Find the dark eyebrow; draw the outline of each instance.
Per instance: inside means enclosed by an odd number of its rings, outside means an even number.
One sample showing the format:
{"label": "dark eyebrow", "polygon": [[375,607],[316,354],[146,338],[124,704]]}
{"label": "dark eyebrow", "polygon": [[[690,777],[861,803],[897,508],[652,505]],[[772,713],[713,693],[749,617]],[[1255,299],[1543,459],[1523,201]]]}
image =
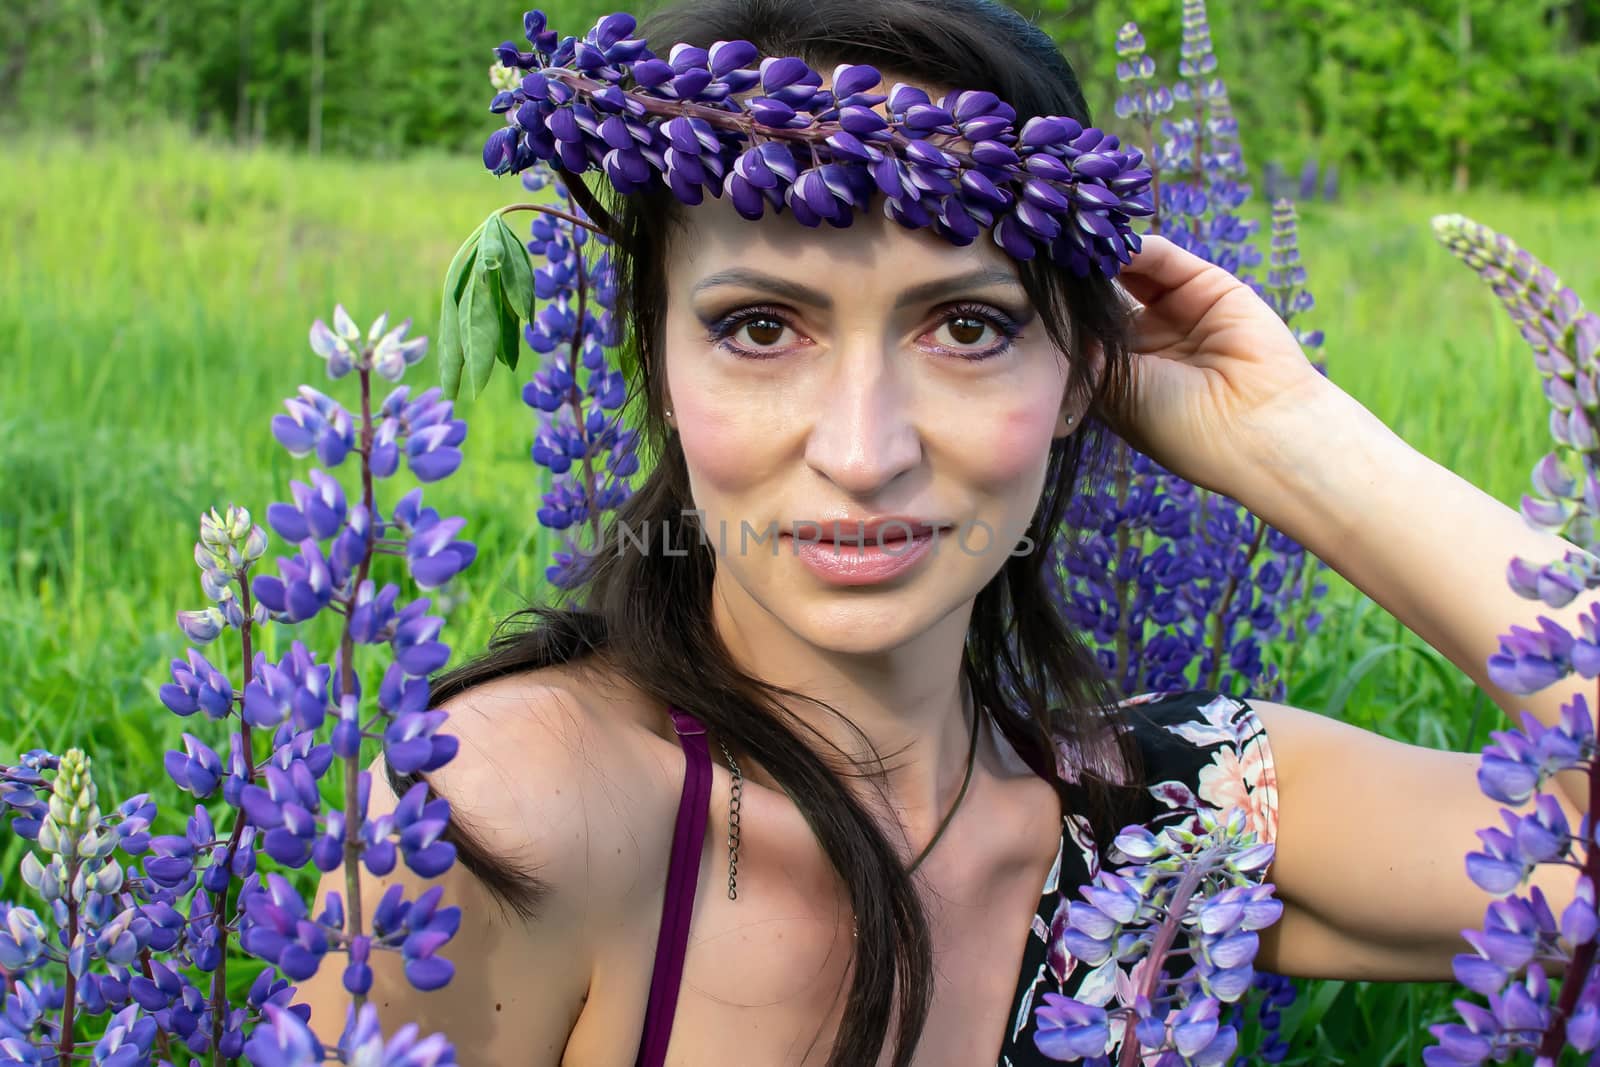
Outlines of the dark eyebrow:
{"label": "dark eyebrow", "polygon": [[965,274],[921,284],[903,291],[894,306],[897,310],[913,304],[936,301],[969,289],[991,286],[1007,285],[1021,288],[1019,281],[1012,272],[990,267],[976,270]]}
{"label": "dark eyebrow", "polygon": [[[767,291],[787,299],[825,309],[832,309],[832,299],[825,294],[787,278],[745,268],[733,268],[711,274],[696,284],[691,292],[697,293],[714,287],[732,285]],[[1014,274],[1001,269],[991,267],[918,285],[903,291],[893,305],[896,310],[915,304],[934,301],[976,287],[995,285],[1021,286]]]}
{"label": "dark eyebrow", "polygon": [[825,294],[786,278],[749,269],[733,268],[710,274],[696,284],[691,292],[695,294],[705,290],[721,286],[737,286],[766,291],[790,300],[827,309],[832,307],[832,299]]}

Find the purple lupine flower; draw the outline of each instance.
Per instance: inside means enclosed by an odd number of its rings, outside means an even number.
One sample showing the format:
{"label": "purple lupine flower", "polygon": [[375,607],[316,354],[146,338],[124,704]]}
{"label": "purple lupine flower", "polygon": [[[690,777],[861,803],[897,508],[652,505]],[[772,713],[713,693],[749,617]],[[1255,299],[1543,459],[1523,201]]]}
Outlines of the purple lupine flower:
{"label": "purple lupine flower", "polygon": [[221,781],[223,769],[220,757],[204,742],[191,734],[183,733],[184,752],[168,751],[164,758],[164,768],[179,788],[193,793],[198,799],[205,799],[215,792]]}
{"label": "purple lupine flower", "polygon": [[1044,1005],[1037,1009],[1038,1028],[1035,1043],[1046,1056],[1066,1062],[1104,1055],[1111,1036],[1104,1008],[1085,1005],[1057,993],[1047,992],[1042,995]]}
{"label": "purple lupine flower", "polygon": [[455,1067],[454,1049],[441,1034],[420,1037],[416,1024],[404,1024],[386,1043],[380,1030],[376,1009],[367,1004],[355,1018],[349,1020],[339,1043],[339,1049],[346,1062],[379,1065],[383,1067]]}
{"label": "purple lupine flower", "polygon": [[265,1025],[257,1026],[248,1042],[244,1045],[243,1054],[254,1067],[315,1067],[324,1061],[325,1050],[307,1024],[308,1008],[287,1008],[274,1004],[267,1004],[263,1010]]}
{"label": "purple lupine flower", "polygon": [[[1106,672],[1126,693],[1201,686],[1282,697],[1295,650],[1322,620],[1312,602],[1327,590],[1315,574],[1320,565],[1293,540],[1250,515],[1237,503],[1185,482],[1105,432],[1106,478],[1069,501],[1066,522],[1081,533],[1075,543],[1053,542],[1050,573],[1054,594],[1069,620],[1090,638]],[[1254,229],[1234,214],[1250,193],[1224,82],[1216,76],[1204,4],[1191,0],[1184,6],[1184,43],[1180,83],[1163,97],[1150,90],[1155,72],[1135,23],[1118,32],[1119,79],[1140,88],[1119,110],[1140,123],[1160,185],[1161,205],[1151,228],[1233,273],[1267,299],[1309,351],[1322,345],[1322,333],[1303,331],[1292,319],[1310,309],[1292,206],[1280,203],[1274,211],[1270,271],[1266,286],[1242,272],[1262,259],[1250,242]],[[1195,114],[1166,119],[1172,99],[1189,103]],[[1265,652],[1273,639],[1281,640],[1283,663]]]}
{"label": "purple lupine flower", "polygon": [[[1432,220],[1436,237],[1486,281],[1531,347],[1551,413],[1550,427],[1556,448],[1535,464],[1532,480],[1535,494],[1523,496],[1521,512],[1530,524],[1571,540],[1581,551],[1568,553],[1559,561],[1536,564],[1521,559],[1511,561],[1507,574],[1511,585],[1520,595],[1559,607],[1568,603],[1582,590],[1600,588],[1600,561],[1594,553],[1600,535],[1595,526],[1600,513],[1600,380],[1600,317],[1586,310],[1579,298],[1547,267],[1505,236],[1460,215],[1443,215]],[[1496,662],[1495,670],[1514,684],[1535,684],[1545,675],[1534,662],[1520,663],[1522,648],[1503,652],[1512,659]],[[1592,678],[1600,668],[1595,662],[1591,634],[1577,659]]]}
{"label": "purple lupine flower", "polygon": [[[1278,921],[1283,907],[1258,876],[1271,861],[1273,845],[1260,843],[1241,808],[1223,814],[1200,808],[1193,818],[1196,829],[1169,826],[1158,834],[1141,825],[1128,826],[1114,841],[1110,856],[1133,861],[1119,871],[1102,870],[1066,907],[1065,923],[1052,928],[1053,947],[1091,968],[1074,999],[1046,993],[1034,1043],[1049,1057],[1063,1059],[1109,1055],[1120,1042],[1126,1050],[1130,1033],[1143,1050],[1176,1054],[1185,1063],[1226,1064],[1237,1050],[1237,1031],[1231,1019],[1222,1018],[1222,1005],[1237,1002],[1251,985],[1259,931]],[[1189,967],[1162,980],[1170,961],[1188,957]],[[1180,936],[1190,940],[1186,949],[1176,945]],[[1115,992],[1118,1005],[1106,1007]]]}
{"label": "purple lupine flower", "polygon": [[[349,846],[370,869],[386,874],[400,856],[417,874],[434,877],[454,863],[454,847],[443,839],[450,808],[419,785],[386,817],[368,818],[369,773],[358,772],[344,810],[325,810],[319,784],[337,757],[355,760],[364,741],[382,741],[396,766],[434,770],[456,753],[455,740],[443,733],[446,713],[429,708],[427,676],[449,657],[427,599],[401,604],[397,585],[378,588],[367,573],[375,554],[401,556],[433,586],[469,565],[476,549],[459,538],[461,520],[442,518],[412,491],[386,517],[374,497],[372,478],[393,474],[403,453],[419,481],[435,481],[457,469],[465,427],[436,389],[414,398],[401,386],[373,413],[370,392],[373,375],[394,380],[424,355],[425,339],[405,340],[406,325],[388,331],[385,315],[362,337],[342,305],[309,336],[333,378],[359,377],[364,415],[358,421],[331,398],[304,386],[274,423],[273,434],[296,456],[315,454],[322,467],[290,485],[291,500],[268,508],[268,524],[298,552],[279,561],[279,576],[249,574],[268,547],[268,533],[237,506],[202,516],[194,557],[210,607],[178,614],[179,629],[197,643],[239,631],[243,677],[235,682],[193,647],[172,663],[159,697],[175,714],[230,724],[226,750],[212,737],[190,732],[162,760],[169,777],[200,800],[220,794],[231,812],[216,822],[209,808],[197,805],[181,833],[151,834],[155,807],[143,793],[102,814],[84,754],[24,753],[17,766],[0,766],[0,801],[19,837],[37,844],[21,861],[22,883],[46,904],[54,930],[33,910],[0,903],[0,965],[7,972],[6,1009],[0,1016],[0,1059],[54,1064],[62,1047],[84,1060],[116,1065],[213,1057],[262,1063],[321,1063],[323,1052],[304,1025],[306,1008],[286,1009],[296,982],[310,976],[328,953],[349,953],[346,984],[359,1008],[370,989],[372,951],[398,952],[410,981],[431,990],[453,973],[438,953],[459,926],[459,909],[439,907],[439,893],[387,900],[371,932],[355,926],[364,911],[335,899],[314,918],[285,878],[259,864],[336,869]],[[251,643],[255,626],[308,619],[328,608],[345,616],[342,644],[325,663],[298,640],[276,663]],[[419,1064],[447,1062],[442,1039],[417,1039],[413,1026],[385,1046],[367,1038],[340,1057]],[[393,658],[374,707],[366,707],[352,657],[355,646],[383,647]],[[231,1002],[224,981],[226,956],[242,949],[270,961],[242,1002]],[[359,498],[331,472],[352,454],[362,466]],[[36,978],[44,970],[66,974],[63,985]],[[111,858],[117,850],[138,860],[127,866]],[[269,742],[266,760],[256,763],[260,742]],[[192,976],[211,974],[207,991]]]}
{"label": "purple lupine flower", "polygon": [[[619,325],[614,314],[617,288],[607,238],[551,215],[536,215],[527,249],[546,260],[535,272],[535,294],[541,308],[524,334],[529,347],[544,357],[543,364],[523,390],[523,401],[542,415],[531,454],[535,462],[551,471],[551,484],[536,515],[543,526],[566,534],[545,576],[560,589],[572,586],[578,579],[575,563],[598,540],[601,519],[631,496],[630,476],[637,471],[636,433],[621,423],[626,394],[625,377],[607,363],[606,349],[619,341]],[[703,136],[715,137],[705,120],[676,119],[666,124],[667,133],[698,149]],[[524,171],[523,184],[533,192],[551,184],[551,171],[541,166]],[[562,184],[556,183],[563,210],[581,219],[587,217]],[[722,63],[737,53],[718,52]],[[577,368],[581,365],[585,377],[580,385]],[[591,239],[598,252],[588,255]]]}
{"label": "purple lupine flower", "polygon": [[[1294,1002],[1297,993],[1292,980],[1284,976],[1265,972],[1257,972],[1253,984],[1260,994],[1256,1002],[1254,1018],[1262,1033],[1260,1044],[1248,1057],[1241,1055],[1233,1061],[1232,1067],[1248,1067],[1252,1063],[1276,1064],[1285,1061],[1291,1049],[1281,1034],[1281,1010]],[[1226,1025],[1237,1031],[1242,1028],[1245,1001],[1242,999],[1230,1006],[1230,1014]]]}
{"label": "purple lupine flower", "polygon": [[1322,196],[1323,200],[1331,203],[1337,200],[1339,191],[1339,169],[1337,165],[1331,163],[1325,168]]}
{"label": "purple lupine flower", "polygon": [[[1593,945],[1598,924],[1588,848],[1573,901],[1556,917],[1538,885],[1524,897],[1515,894],[1541,863],[1568,863],[1577,842],[1556,799],[1539,791],[1554,775],[1583,766],[1592,773],[1595,749],[1593,723],[1581,693],[1563,707],[1560,726],[1546,727],[1525,711],[1522,731],[1495,731],[1479,771],[1480,786],[1493,798],[1520,805],[1533,797],[1533,809],[1524,813],[1501,809],[1505,827],[1478,831],[1484,848],[1467,856],[1467,871],[1475,883],[1498,898],[1487,909],[1482,930],[1463,930],[1463,936],[1474,951],[1456,956],[1453,971],[1464,988],[1488,999],[1488,1011],[1466,1001],[1455,1002],[1464,1022],[1429,1027],[1441,1044],[1425,1049],[1425,1063],[1441,1067],[1503,1059],[1520,1048],[1550,1056],[1563,1043],[1587,1052],[1600,1040],[1600,1015],[1594,999]],[[1571,1013],[1564,1020],[1549,1011],[1555,997],[1553,979],[1539,961],[1565,968],[1561,1001]]]}
{"label": "purple lupine flower", "polygon": [[1316,196],[1320,166],[1317,160],[1313,157],[1307,160],[1300,174],[1298,189],[1298,198],[1303,201],[1313,200]]}
{"label": "purple lupine flower", "polygon": [[[1524,710],[1520,730],[1493,731],[1479,768],[1478,782],[1485,795],[1521,809],[1501,808],[1503,825],[1477,831],[1483,847],[1466,856],[1467,874],[1478,886],[1497,898],[1487,908],[1482,929],[1462,931],[1473,952],[1456,956],[1453,970],[1464,988],[1487,999],[1487,1008],[1463,999],[1454,1002],[1463,1020],[1429,1027],[1440,1043],[1423,1051],[1429,1067],[1501,1062],[1522,1051],[1532,1052],[1539,1064],[1555,1064],[1566,1046],[1587,1054],[1600,1043],[1600,971],[1597,967],[1595,882],[1600,876],[1600,859],[1587,813],[1575,833],[1555,797],[1542,791],[1559,772],[1581,771],[1593,780],[1597,769],[1594,725],[1585,695],[1576,692],[1562,707],[1559,722],[1549,727]],[[1533,494],[1522,498],[1522,514],[1531,525],[1565,536],[1578,547],[1552,562],[1511,559],[1506,570],[1508,585],[1520,596],[1561,608],[1600,583],[1596,523],[1600,516],[1600,444],[1597,440],[1600,322],[1545,266],[1504,237],[1461,216],[1439,216],[1433,226],[1441,241],[1488,282],[1529,343],[1551,408],[1550,429],[1556,448],[1534,465]],[[1526,695],[1579,677],[1600,678],[1600,603],[1576,614],[1576,633],[1541,614],[1537,630],[1513,624],[1487,663],[1489,678],[1507,691]],[[1537,869],[1547,863],[1579,868],[1574,897],[1557,918],[1539,886],[1519,894]]]}
{"label": "purple lupine flower", "polygon": [[[907,226],[931,228],[957,243],[969,243],[982,226],[991,226],[995,241],[1019,259],[1043,253],[1082,277],[1093,268],[1113,275],[1138,247],[1127,221],[1150,214],[1142,155],[1068,118],[1041,116],[1014,132],[1015,111],[989,93],[953,92],[936,102],[918,89],[898,83],[880,94],[878,72],[862,64],[840,67],[831,90],[821,89],[822,77],[796,57],[764,57],[758,69],[730,64],[757,60],[749,42],[725,42],[716,52],[679,44],[663,59],[632,37],[633,17],[621,12],[601,19],[582,40],[538,31],[532,52],[521,52],[509,41],[496,51],[502,65],[530,72],[511,90],[498,90],[489,108],[509,121],[486,141],[484,165],[497,174],[520,172],[543,160],[575,174],[597,169],[624,195],[662,181],[684,204],[723,194],[747,218],[788,209],[803,225],[845,225],[881,191],[886,212]],[[1047,207],[1020,194],[1030,178],[1059,186],[1060,206]],[[958,173],[978,173],[986,180],[975,194],[957,179]],[[763,126],[763,143],[747,144],[746,123]],[[580,123],[577,109],[588,115],[592,102],[607,118]],[[737,94],[758,84],[763,92],[744,103]],[[887,117],[869,109],[886,102]]]}

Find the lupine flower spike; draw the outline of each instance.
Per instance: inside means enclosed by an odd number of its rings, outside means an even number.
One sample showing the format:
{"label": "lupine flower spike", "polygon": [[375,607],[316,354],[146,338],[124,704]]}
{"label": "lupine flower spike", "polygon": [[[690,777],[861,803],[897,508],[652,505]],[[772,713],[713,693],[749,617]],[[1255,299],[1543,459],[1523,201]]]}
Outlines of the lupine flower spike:
{"label": "lupine flower spike", "polygon": [[[1315,573],[1322,565],[1290,538],[1259,521],[1240,505],[1179,478],[1107,433],[1104,482],[1073,495],[1066,520],[1082,534],[1073,545],[1060,538],[1052,545],[1055,594],[1067,618],[1092,639],[1104,668],[1125,694],[1198,686],[1282,699],[1294,650],[1322,621],[1312,602],[1327,590]],[[1155,138],[1157,123],[1165,137],[1148,152],[1161,207],[1151,221],[1153,231],[1236,274],[1262,257],[1249,242],[1254,230],[1231,214],[1249,195],[1231,116],[1217,111],[1227,95],[1211,47],[1204,3],[1188,0],[1184,6],[1184,42],[1179,82],[1171,89],[1156,84],[1156,69],[1137,24],[1127,22],[1117,34],[1118,76],[1128,89],[1117,101],[1118,115],[1138,122],[1146,138]],[[1323,335],[1290,322],[1314,306],[1300,259],[1293,206],[1280,202],[1274,210],[1268,283],[1240,275],[1266,299],[1314,355]],[[1269,661],[1263,650],[1275,638],[1287,649],[1281,663]],[[1169,120],[1176,101],[1194,113]]]}
{"label": "lupine flower spike", "polygon": [[[352,1005],[333,1055],[339,1062],[402,1067],[446,1067],[455,1061],[448,1042],[406,1026],[385,1042],[370,1003],[373,952],[395,952],[410,983],[427,991],[448,982],[454,969],[440,954],[460,923],[459,908],[442,906],[439,886],[406,900],[399,886],[365,907],[359,896],[358,866],[384,876],[402,862],[419,877],[434,878],[453,865],[454,847],[441,839],[450,811],[419,782],[386,816],[368,814],[371,781],[360,760],[364,746],[381,746],[387,764],[401,774],[437,769],[455,755],[455,739],[441,732],[446,713],[428,709],[428,676],[449,657],[427,597],[400,604],[401,587],[372,577],[377,557],[391,555],[420,590],[440,590],[474,560],[475,547],[458,537],[464,523],[423,506],[420,487],[384,506],[377,489],[404,464],[417,482],[436,483],[459,467],[466,428],[435,388],[413,397],[403,384],[375,403],[370,387],[378,377],[397,384],[428,346],[382,316],[363,333],[341,305],[310,328],[309,343],[332,379],[358,378],[359,415],[306,385],[272,421],[273,436],[295,457],[315,456],[321,467],[290,483],[290,500],[266,508],[267,524],[289,546],[274,575],[255,572],[269,548],[269,533],[239,506],[203,515],[193,554],[210,607],[177,613],[178,630],[199,645],[238,635],[237,680],[193,647],[172,663],[160,701],[192,724],[163,762],[169,778],[198,801],[221,800],[221,815],[198,803],[177,834],[151,834],[156,808],[144,794],[103,812],[85,753],[26,752],[17,766],[0,766],[0,798],[18,836],[37,845],[21,859],[22,881],[50,911],[0,904],[0,1062],[52,1064],[81,1059],[112,1065],[245,1059],[258,1067],[303,1067],[324,1062],[325,1050],[307,1025],[309,1008],[292,1004],[295,987],[338,953]],[[276,662],[254,647],[261,627],[302,622],[326,613],[340,616],[338,646],[324,659],[295,639]],[[325,873],[344,868],[347,886],[315,915],[281,871],[309,867]],[[242,952],[267,963],[242,1000],[229,1001],[227,965]],[[379,684],[364,691],[355,661],[372,654],[388,660]],[[337,765],[345,806],[325,805],[322,786]],[[354,460],[352,491],[332,472]]]}
{"label": "lupine flower spike", "polygon": [[1036,1047],[1053,1059],[1096,1067],[1156,1062],[1209,1067],[1227,1065],[1239,1046],[1237,1032],[1222,1016],[1222,1005],[1236,1002],[1251,987],[1260,931],[1278,920],[1283,907],[1260,877],[1272,860],[1273,846],[1258,841],[1242,808],[1220,814],[1201,808],[1191,828],[1173,825],[1158,833],[1133,825],[1115,839],[1113,853],[1132,862],[1114,872],[1103,871],[1066,906],[1065,922],[1055,934],[1061,950],[1089,968],[1074,998],[1047,992],[1037,1009]]}
{"label": "lupine flower spike", "polygon": [[[1548,726],[1524,711],[1519,729],[1492,732],[1477,777],[1484,794],[1502,803],[1502,825],[1477,832],[1483,847],[1466,858],[1467,875],[1492,898],[1481,930],[1462,931],[1473,952],[1457,955],[1453,968],[1459,983],[1488,1002],[1455,1001],[1463,1021],[1429,1027],[1440,1043],[1424,1050],[1427,1067],[1464,1067],[1532,1052],[1537,1067],[1554,1067],[1566,1047],[1588,1054],[1600,1046],[1600,968],[1596,968],[1600,856],[1590,822],[1600,800],[1594,720],[1585,694],[1578,692],[1562,706],[1559,722]],[[1461,216],[1439,216],[1433,226],[1439,239],[1488,283],[1529,344],[1551,408],[1550,429],[1556,447],[1533,467],[1533,493],[1522,498],[1522,516],[1531,526],[1564,536],[1579,547],[1555,561],[1510,560],[1506,580],[1519,596],[1559,608],[1600,585],[1600,558],[1596,558],[1596,521],[1600,516],[1600,401],[1596,400],[1600,322],[1550,270],[1504,236]],[[1536,629],[1512,625],[1487,665],[1492,682],[1511,693],[1530,694],[1573,679],[1600,678],[1600,603],[1579,614],[1577,634],[1541,615]],[[1550,863],[1578,869],[1573,898],[1557,915],[1538,885],[1521,894],[1536,870]],[[1563,771],[1579,771],[1588,777],[1587,813],[1575,828],[1547,787]]]}
{"label": "lupine flower spike", "polygon": [[[606,355],[620,340],[620,326],[613,313],[617,284],[609,254],[610,240],[580,224],[587,216],[548,167],[538,165],[523,172],[523,186],[534,193],[552,185],[563,200],[562,209],[579,222],[551,214],[535,214],[528,249],[545,260],[534,272],[535,295],[540,307],[524,334],[525,343],[542,357],[542,367],[522,389],[522,401],[541,415],[532,450],[533,461],[551,472],[552,482],[536,515],[541,526],[564,534],[563,542],[545,576],[557,588],[570,588],[578,582],[585,543],[598,544],[603,516],[629,499],[631,476],[638,471],[637,431],[624,425],[621,412],[627,398],[625,378]],[[599,245],[598,255],[585,254],[592,245]]]}

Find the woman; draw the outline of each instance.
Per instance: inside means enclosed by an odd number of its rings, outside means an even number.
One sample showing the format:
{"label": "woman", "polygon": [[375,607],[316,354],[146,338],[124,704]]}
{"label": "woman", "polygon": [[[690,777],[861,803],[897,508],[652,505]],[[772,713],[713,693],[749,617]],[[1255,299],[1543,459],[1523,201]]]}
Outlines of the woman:
{"label": "woman", "polygon": [[[1151,695],[1115,705],[1084,645],[1050,609],[1038,551],[1056,528],[1104,423],[1189,480],[1234,497],[1324,559],[1488,689],[1484,666],[1504,628],[1534,614],[1502,581],[1509,557],[1554,558],[1568,547],[1415,452],[1311,366],[1274,313],[1231,276],[1153,236],[1121,277],[1136,314],[1110,281],[1012,261],[988,239],[962,247],[867,212],[848,228],[803,229],[785,214],[750,223],[719,199],[685,209],[664,192],[618,198],[618,254],[657,464],[613,527],[584,588],[584,611],[533,611],[534,626],[441,680],[435,694],[463,745],[429,784],[453,805],[462,860],[442,881],[464,924],[447,951],[458,972],[447,988],[420,997],[381,959],[373,997],[386,1021],[448,1032],[464,1064],[1040,1064],[1030,1009],[1044,991],[1074,992],[1086,970],[1047,951],[1048,922],[1101,861],[1118,826],[1186,818],[1145,786],[1178,780],[1205,805],[1240,804],[1277,853],[1268,874],[1286,911],[1264,938],[1257,966],[1291,976],[1448,980],[1461,929],[1479,923],[1485,902],[1461,862],[1497,811],[1475,786],[1476,754],[1416,749],[1289,706],[1206,693]],[[989,0],[695,0],[644,26],[649,41],[751,40],[765,55],[801,55],[817,70],[863,62],[930,91],[989,88],[1019,113],[1089,117],[1072,72],[1045,35]],[[335,1039],[345,1010],[335,966],[302,989],[323,1040]],[[853,551],[893,517],[934,547]],[[1501,706],[1555,721],[1563,693],[1518,700],[1489,688]],[[405,789],[379,763],[372,802],[380,810]],[[386,885],[363,874],[367,903]],[[1558,909],[1571,889],[1545,886]]]}

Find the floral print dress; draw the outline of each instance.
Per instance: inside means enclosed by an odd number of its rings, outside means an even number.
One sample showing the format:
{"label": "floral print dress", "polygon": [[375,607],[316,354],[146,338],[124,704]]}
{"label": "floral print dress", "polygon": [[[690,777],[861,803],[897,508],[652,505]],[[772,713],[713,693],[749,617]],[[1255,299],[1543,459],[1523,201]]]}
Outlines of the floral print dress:
{"label": "floral print dress", "polygon": [[[1267,735],[1254,710],[1245,701],[1209,690],[1142,694],[1121,702],[1145,764],[1145,810],[1126,822],[1141,821],[1155,833],[1174,825],[1198,829],[1196,813],[1200,807],[1221,811],[1237,806],[1247,813],[1247,826],[1264,842],[1275,841],[1278,814],[1276,774]],[[1131,975],[1112,960],[1096,968],[1081,964],[1065,950],[1058,935],[1065,924],[1068,903],[1099,873],[1102,863],[1114,869],[1128,862],[1109,842],[1097,846],[1087,820],[1071,812],[1065,814],[1061,847],[1045,883],[1025,952],[1019,983],[997,1067],[1032,1067],[1059,1062],[1046,1057],[1035,1045],[1035,1005],[1043,1005],[1046,991],[1079,998],[1090,992],[1109,1008],[1130,1002],[1143,965],[1136,965]],[[1067,782],[1076,781],[1067,752],[1058,753],[1057,770]]]}

